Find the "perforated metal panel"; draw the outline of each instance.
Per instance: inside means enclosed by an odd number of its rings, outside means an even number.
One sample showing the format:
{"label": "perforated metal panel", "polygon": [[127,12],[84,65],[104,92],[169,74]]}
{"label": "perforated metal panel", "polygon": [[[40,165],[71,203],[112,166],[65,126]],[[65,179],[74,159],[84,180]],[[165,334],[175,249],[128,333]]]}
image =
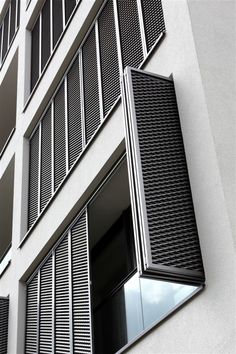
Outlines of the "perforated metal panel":
{"label": "perforated metal panel", "polygon": [[93,28],[88,37],[82,48],[83,52],[83,66],[84,88],[84,95],[85,117],[86,142],[88,142],[98,127],[100,123],[99,93],[98,84],[97,60],[96,51],[95,30]]}
{"label": "perforated metal panel", "polygon": [[121,45],[123,62],[123,69],[127,66],[138,67],[144,59],[143,54],[142,44],[139,21],[137,4],[137,0],[117,0],[118,4],[119,19],[120,29]]}
{"label": "perforated metal panel", "polygon": [[76,0],[65,0],[65,15],[66,23],[70,17],[71,14],[76,4]]}
{"label": "perforated metal panel", "polygon": [[68,133],[69,139],[68,143],[69,147],[69,168],[71,168],[75,161],[78,157],[82,151],[82,136],[81,115],[80,92],[80,86],[79,59],[77,56],[72,66],[67,75],[67,84],[68,106]]}
{"label": "perforated metal panel", "polygon": [[52,285],[53,279],[52,257],[51,255],[41,269],[40,274],[40,306],[39,329],[39,354],[53,353],[52,348],[53,324],[53,289]]}
{"label": "perforated metal panel", "polygon": [[8,9],[4,19],[4,24],[3,37],[3,41],[2,56],[2,60],[3,60],[5,56],[8,49],[8,40],[9,24],[9,7]]}
{"label": "perforated metal panel", "polygon": [[53,47],[55,46],[63,30],[63,25],[62,8],[62,1],[64,0],[53,0]]}
{"label": "perforated metal panel", "polygon": [[161,0],[141,0],[142,4],[143,15],[145,30],[146,39],[147,43],[147,47],[148,51],[151,49],[162,32],[165,31],[164,17],[162,7]]}
{"label": "perforated metal panel", "polygon": [[70,329],[69,306],[69,268],[68,245],[68,236],[66,236],[57,248],[55,252],[55,351],[59,354],[70,353]]}
{"label": "perforated metal panel", "polygon": [[56,190],[65,176],[66,174],[66,153],[65,130],[65,101],[64,84],[64,80],[54,99],[54,175],[55,179],[54,184]]}
{"label": "perforated metal panel", "polygon": [[5,354],[7,353],[8,335],[8,326],[9,306],[9,298],[0,297],[0,354]]}
{"label": "perforated metal panel", "polygon": [[52,193],[52,152],[51,129],[51,105],[45,114],[41,124],[42,124],[42,132],[41,155],[41,194],[40,199],[41,201],[40,210],[43,210],[45,206],[51,197]]}
{"label": "perforated metal panel", "polygon": [[34,354],[38,352],[38,297],[38,274],[36,274],[27,287],[27,301],[26,324],[26,328],[25,349],[25,354]]}
{"label": "perforated metal panel", "polygon": [[30,141],[30,151],[29,172],[29,195],[28,216],[28,227],[29,229],[37,218],[38,214],[38,194],[39,188],[38,184],[39,170],[39,129],[37,129]]}
{"label": "perforated metal panel", "polygon": [[41,71],[42,71],[47,61],[50,56],[50,0],[47,0],[44,5],[42,11],[42,35],[41,54]]}
{"label": "perforated metal panel", "polygon": [[163,277],[184,280],[197,283],[204,282],[204,273],[194,212],[184,149],[173,81],[136,70],[129,69],[125,79],[126,95],[129,114],[126,119],[127,135],[127,146],[130,170],[130,177],[135,188],[134,194],[132,198],[133,210],[138,210],[137,220],[140,232],[144,271],[157,273]]}
{"label": "perforated metal panel", "polygon": [[39,75],[39,19],[38,19],[31,33],[31,78],[31,91],[32,91],[38,79]]}
{"label": "perforated metal panel", "polygon": [[15,33],[15,29],[16,25],[15,23],[16,7],[16,0],[12,0],[11,3],[11,11],[10,28],[10,44],[11,42],[13,37]]}
{"label": "perforated metal panel", "polygon": [[107,114],[119,95],[120,93],[119,66],[118,59],[117,46],[114,17],[113,2],[112,0],[109,0],[98,19],[99,27],[100,50],[101,64],[102,86],[103,91],[104,117]]}
{"label": "perforated metal panel", "polygon": [[89,271],[88,267],[89,263],[88,242],[88,236],[86,215],[85,212],[71,229],[72,241],[72,273],[73,295],[73,312],[74,334],[74,353],[92,353],[91,329],[90,288]]}

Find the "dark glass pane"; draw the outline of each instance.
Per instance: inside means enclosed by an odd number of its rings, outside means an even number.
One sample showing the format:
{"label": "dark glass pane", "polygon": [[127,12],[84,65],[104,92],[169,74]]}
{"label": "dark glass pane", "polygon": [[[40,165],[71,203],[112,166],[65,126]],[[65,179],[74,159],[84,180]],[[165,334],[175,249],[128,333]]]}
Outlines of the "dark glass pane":
{"label": "dark glass pane", "polygon": [[8,49],[8,39],[9,23],[9,8],[4,19],[4,24],[3,37],[3,41],[2,56],[2,60],[3,60],[5,56]]}
{"label": "dark glass pane", "polygon": [[62,9],[62,0],[53,0],[53,47],[55,46],[63,30],[63,26]]}
{"label": "dark glass pane", "polygon": [[76,4],[76,0],[65,0],[65,14],[66,24]]}
{"label": "dark glass pane", "polygon": [[44,6],[42,10],[42,36],[41,51],[42,49],[41,56],[41,69],[42,71],[44,67],[50,56],[50,0],[47,0],[44,5]]}
{"label": "dark glass pane", "polygon": [[15,23],[16,7],[16,0],[12,0],[11,3],[11,11],[10,28],[10,44],[11,42],[11,41],[15,33]]}
{"label": "dark glass pane", "polygon": [[31,41],[31,91],[32,91],[38,79],[39,75],[39,19],[38,19],[31,33],[32,36]]}

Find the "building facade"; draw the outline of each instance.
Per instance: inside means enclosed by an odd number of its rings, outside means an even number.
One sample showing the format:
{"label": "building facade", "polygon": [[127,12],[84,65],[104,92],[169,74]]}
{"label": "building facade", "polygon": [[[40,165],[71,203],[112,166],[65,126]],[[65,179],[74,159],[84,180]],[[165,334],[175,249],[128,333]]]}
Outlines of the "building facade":
{"label": "building facade", "polygon": [[236,97],[235,76],[235,1],[155,0],[5,0],[0,3],[0,353],[164,353],[234,353],[236,347],[235,268],[235,129]]}

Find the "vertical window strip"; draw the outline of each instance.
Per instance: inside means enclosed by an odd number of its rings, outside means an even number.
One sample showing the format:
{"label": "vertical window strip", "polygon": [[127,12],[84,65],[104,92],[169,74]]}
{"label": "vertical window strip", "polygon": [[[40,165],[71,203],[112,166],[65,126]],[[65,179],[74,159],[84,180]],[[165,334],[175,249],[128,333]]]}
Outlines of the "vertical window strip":
{"label": "vertical window strip", "polygon": [[39,147],[38,164],[38,204],[37,202],[38,208],[38,215],[40,215],[41,209],[40,211],[41,197],[41,170],[42,158],[41,160],[42,152],[42,123],[41,121],[38,130],[39,128]]}
{"label": "vertical window strip", "polygon": [[71,230],[69,230],[68,235],[68,260],[69,266],[68,264],[69,270],[69,316],[70,336],[70,353],[74,353],[74,348],[73,339],[74,335],[73,330],[73,294],[72,296],[73,288],[72,269],[72,239]]}
{"label": "vertical window strip", "polygon": [[144,58],[146,57],[148,53],[146,39],[144,24],[142,11],[142,7],[141,0],[137,0],[138,12],[140,27],[141,36],[143,51]]}
{"label": "vertical window strip", "polygon": [[65,2],[65,23],[67,23],[76,5],[76,0],[64,0]]}
{"label": "vertical window strip", "polygon": [[122,53],[121,46],[120,29],[119,31],[120,26],[119,22],[118,9],[117,0],[113,0],[114,15],[115,25],[117,41],[118,57],[119,64],[119,68],[120,76],[122,75],[123,71],[123,64]]}
{"label": "vertical window strip", "polygon": [[51,36],[50,31],[50,16],[51,18],[50,11],[50,0],[46,0],[42,9],[41,16],[42,16],[42,20],[41,37],[42,38],[41,43],[41,70],[42,72],[51,54],[50,49],[51,49],[50,40]]}
{"label": "vertical window strip", "polygon": [[9,25],[9,7],[8,9],[4,19],[3,37],[3,42],[2,46],[3,44],[2,57],[2,61],[4,60],[7,53],[8,47],[8,41],[9,35],[8,37]]}
{"label": "vertical window strip", "polygon": [[81,118],[82,136],[82,149],[84,149],[86,145],[86,140],[85,121],[85,115],[84,96],[84,87],[83,68],[83,54],[81,49],[80,48],[78,56],[79,60],[80,76],[80,94],[81,114]]}
{"label": "vertical window strip", "polygon": [[53,48],[54,48],[59,39],[60,36],[63,31],[63,25],[62,6],[62,0],[52,0],[53,10]]}
{"label": "vertical window strip", "polygon": [[3,23],[0,27],[0,67],[2,63],[2,49],[3,45],[2,47],[3,41],[3,25],[4,27]]}
{"label": "vertical window strip", "polygon": [[9,7],[9,12],[8,19],[9,17],[8,22],[8,32],[7,47],[7,52],[10,44],[10,35],[11,19],[11,8],[12,2],[10,2]]}
{"label": "vertical window strip", "polygon": [[16,0],[12,0],[11,3],[11,12],[10,29],[10,42],[9,40],[10,44],[14,36],[16,29]]}
{"label": "vertical window strip", "polygon": [[41,11],[39,18],[39,56],[38,60],[39,64],[39,78],[41,74],[42,60],[42,13]]}
{"label": "vertical window strip", "polygon": [[15,15],[15,30],[17,30],[19,26],[20,12],[20,0],[16,0]]}
{"label": "vertical window strip", "polygon": [[50,0],[50,51],[52,54],[53,48],[53,0]]}
{"label": "vertical window strip", "polygon": [[66,163],[66,174],[68,173],[69,169],[69,140],[68,123],[68,95],[67,91],[68,87],[67,78],[68,77],[66,74],[65,78],[64,83],[65,81],[64,88],[64,93],[65,111],[65,145]]}
{"label": "vertical window strip", "polygon": [[55,188],[54,183],[55,179],[54,174],[54,153],[55,155],[54,148],[54,100],[52,100],[51,105],[51,195],[55,194],[54,193]]}
{"label": "vertical window strip", "polygon": [[95,23],[95,37],[96,45],[97,63],[98,82],[99,98],[100,116],[100,120],[102,121],[104,117],[103,98],[102,86],[101,71],[101,64],[100,49],[99,32],[98,23],[98,19]]}

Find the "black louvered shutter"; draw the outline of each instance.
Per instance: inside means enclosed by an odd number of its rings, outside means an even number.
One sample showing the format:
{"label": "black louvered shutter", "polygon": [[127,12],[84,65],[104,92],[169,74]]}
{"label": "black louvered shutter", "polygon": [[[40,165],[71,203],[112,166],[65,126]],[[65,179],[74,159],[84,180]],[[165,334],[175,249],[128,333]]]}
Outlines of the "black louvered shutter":
{"label": "black louvered shutter", "polygon": [[53,46],[54,48],[63,30],[63,26],[62,7],[62,1],[64,0],[53,0]]}
{"label": "black louvered shutter", "polygon": [[9,7],[8,9],[4,19],[4,23],[3,40],[2,56],[2,60],[4,60],[4,58],[8,49],[8,40],[9,24]]}
{"label": "black louvered shutter", "polygon": [[132,204],[133,211],[136,215],[143,258],[143,273],[155,273],[162,278],[195,283],[204,283],[204,273],[191,193],[184,148],[173,81],[168,79],[149,74],[142,71],[129,68],[125,75],[126,134],[130,183],[133,187]]}
{"label": "black louvered shutter", "polygon": [[29,167],[29,195],[28,216],[28,228],[30,228],[38,217],[38,191],[39,185],[38,187],[39,169],[39,128],[37,128],[37,129],[30,141],[30,146]]}
{"label": "black louvered shutter", "polygon": [[8,327],[9,307],[9,298],[1,297],[0,298],[0,354],[5,354],[7,353],[8,339]]}
{"label": "black louvered shutter", "polygon": [[25,349],[25,354],[29,354],[38,353],[38,305],[39,301],[38,296],[38,274],[36,274],[29,284],[27,286],[27,303],[26,308],[27,306],[26,317],[26,328]]}
{"label": "black louvered shutter", "polygon": [[162,7],[161,0],[142,0],[142,6],[143,16],[145,31],[147,46],[147,50],[149,51],[155,43],[161,33],[165,31],[165,27],[164,18]]}
{"label": "black louvered shutter", "polygon": [[38,19],[34,26],[34,27],[31,33],[31,91],[32,91],[38,79],[39,75],[39,19]]}
{"label": "black louvered shutter", "polygon": [[82,49],[83,53],[83,67],[84,89],[84,95],[85,117],[86,142],[88,142],[98,127],[100,123],[99,93],[98,84],[97,58],[96,54],[96,50],[95,29],[93,28],[85,42]]}
{"label": "black louvered shutter", "polygon": [[52,347],[53,325],[53,289],[52,285],[53,279],[52,255],[46,262],[42,267],[40,273],[40,305],[39,328],[39,353],[49,354],[52,353]]}
{"label": "black louvered shutter", "polygon": [[52,195],[52,143],[51,136],[52,132],[51,121],[52,123],[51,116],[51,105],[43,117],[41,124],[42,133],[41,144],[41,192],[40,199],[41,203],[40,207],[40,211],[42,211]]}
{"label": "black louvered shutter", "polygon": [[92,343],[91,320],[90,291],[89,261],[87,220],[86,213],[84,213],[71,229],[72,261],[72,284],[73,312],[74,334],[74,354],[87,353],[92,353]]}
{"label": "black louvered shutter", "polygon": [[15,23],[16,17],[15,19],[16,13],[16,0],[12,0],[11,3],[11,11],[10,28],[10,42],[9,40],[10,44],[12,40],[15,33]]}
{"label": "black louvered shutter", "polygon": [[81,114],[80,91],[80,75],[79,60],[78,55],[74,62],[67,75],[67,85],[68,107],[68,130],[69,162],[69,167],[70,169],[82,151],[82,133]]}
{"label": "black louvered shutter", "polygon": [[55,179],[54,184],[55,190],[56,190],[64,178],[66,174],[66,152],[65,129],[65,98],[64,85],[64,81],[63,81],[54,99],[54,177]]}
{"label": "black louvered shutter", "polygon": [[126,1],[122,0],[118,0],[118,5],[119,21],[120,29],[121,45],[123,64],[123,69],[127,66],[139,67],[144,58],[143,53],[141,36],[137,4],[137,0],[132,0]]}
{"label": "black louvered shutter", "polygon": [[68,236],[67,234],[63,240],[57,248],[55,252],[55,353],[70,353],[70,328],[69,305],[69,265]]}
{"label": "black louvered shutter", "polygon": [[120,80],[117,47],[115,26],[113,5],[113,1],[109,0],[103,10],[98,19],[99,27],[100,50],[101,64],[102,85],[103,93],[104,115],[105,117],[118,97],[120,93]]}
{"label": "black louvered shutter", "polygon": [[68,19],[69,19],[72,12],[76,4],[76,0],[65,0],[65,19],[67,24]]}
{"label": "black louvered shutter", "polygon": [[50,0],[47,0],[44,5],[42,11],[42,35],[41,54],[41,71],[42,71],[46,64],[48,59],[50,56]]}

